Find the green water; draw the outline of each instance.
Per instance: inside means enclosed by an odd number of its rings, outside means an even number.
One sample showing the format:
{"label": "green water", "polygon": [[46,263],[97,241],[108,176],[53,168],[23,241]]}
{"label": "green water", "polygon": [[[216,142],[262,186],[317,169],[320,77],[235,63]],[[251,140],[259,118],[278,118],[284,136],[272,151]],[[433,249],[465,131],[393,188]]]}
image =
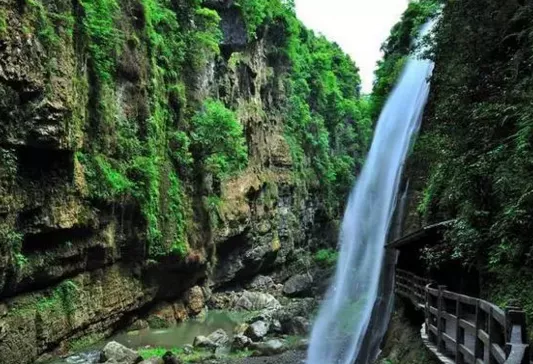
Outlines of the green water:
{"label": "green water", "polygon": [[218,329],[222,329],[227,332],[231,339],[235,326],[241,322],[237,315],[221,311],[212,311],[207,314],[204,320],[196,319],[192,319],[179,324],[170,328],[157,330],[147,329],[126,333],[121,333],[111,337],[108,341],[114,340],[130,348],[136,348],[149,346],[152,347],[163,347],[167,348],[182,347],[188,344],[192,344],[196,336],[202,335],[206,336]]}
{"label": "green water", "polygon": [[239,324],[245,321],[248,314],[235,312],[219,311],[209,311],[204,319],[191,319],[172,327],[165,329],[145,329],[137,331],[127,332],[123,332],[116,334],[104,341],[91,346],[72,355],[66,358],[54,360],[49,364],[93,364],[98,362],[99,352],[109,341],[116,341],[130,348],[135,349],[150,347],[160,347],[168,349],[177,348],[181,348],[188,344],[192,344],[196,336],[202,335],[206,336],[218,329],[224,329],[232,339],[234,328]]}

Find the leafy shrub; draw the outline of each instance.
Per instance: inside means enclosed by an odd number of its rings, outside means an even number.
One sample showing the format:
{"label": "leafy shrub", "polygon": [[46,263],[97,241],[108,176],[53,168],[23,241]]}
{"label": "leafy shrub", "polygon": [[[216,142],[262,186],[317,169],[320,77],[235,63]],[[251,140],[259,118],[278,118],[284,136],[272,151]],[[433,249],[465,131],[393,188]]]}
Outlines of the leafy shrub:
{"label": "leafy shrub", "polygon": [[192,118],[191,147],[194,151],[194,155],[198,157],[206,171],[220,177],[230,174],[245,167],[248,159],[246,141],[244,137],[242,125],[238,121],[235,113],[225,107],[223,103],[219,101],[209,99],[204,102],[203,108]]}
{"label": "leafy shrub", "polygon": [[335,265],[337,261],[339,253],[335,250],[331,249],[324,249],[317,251],[314,256],[314,261],[318,264],[324,267],[329,267]]}

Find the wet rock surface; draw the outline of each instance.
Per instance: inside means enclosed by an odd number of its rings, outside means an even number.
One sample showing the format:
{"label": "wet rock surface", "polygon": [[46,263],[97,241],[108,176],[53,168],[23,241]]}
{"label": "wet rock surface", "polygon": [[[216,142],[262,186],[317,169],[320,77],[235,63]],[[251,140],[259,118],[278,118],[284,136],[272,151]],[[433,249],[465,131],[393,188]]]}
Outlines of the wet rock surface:
{"label": "wet rock surface", "polygon": [[284,294],[290,297],[300,297],[307,296],[311,295],[311,291],[313,287],[313,277],[309,274],[299,274],[293,276],[286,281],[283,287],[283,294]]}

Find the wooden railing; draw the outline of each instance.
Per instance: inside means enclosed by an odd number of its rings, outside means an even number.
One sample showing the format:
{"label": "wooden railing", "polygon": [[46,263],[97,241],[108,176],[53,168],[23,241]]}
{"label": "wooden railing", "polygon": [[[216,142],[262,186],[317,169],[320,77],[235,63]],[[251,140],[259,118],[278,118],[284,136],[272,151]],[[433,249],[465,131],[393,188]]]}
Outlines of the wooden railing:
{"label": "wooden railing", "polygon": [[396,293],[410,300],[419,309],[425,311],[425,331],[430,342],[435,344],[440,353],[460,364],[466,363],[479,364],[529,364],[530,360],[525,323],[525,312],[512,305],[503,310],[493,304],[483,300],[448,291],[445,286],[434,287],[428,280],[402,270],[396,270]]}
{"label": "wooden railing", "polygon": [[426,287],[431,281],[425,278],[419,277],[412,273],[401,269],[396,269],[396,273],[395,292],[411,300],[415,307],[423,309],[425,307],[426,299]]}

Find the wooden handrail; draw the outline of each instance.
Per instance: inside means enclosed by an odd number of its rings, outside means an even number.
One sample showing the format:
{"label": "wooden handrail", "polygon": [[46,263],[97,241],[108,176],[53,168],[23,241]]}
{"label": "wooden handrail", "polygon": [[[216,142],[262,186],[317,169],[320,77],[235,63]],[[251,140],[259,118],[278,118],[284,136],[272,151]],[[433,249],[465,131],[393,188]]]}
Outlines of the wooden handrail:
{"label": "wooden handrail", "polygon": [[529,364],[529,348],[525,326],[526,322],[524,311],[512,304],[504,310],[487,301],[446,290],[445,286],[436,286],[429,279],[417,276],[411,272],[397,268],[396,275],[395,293],[410,300],[416,308],[425,311],[425,330],[429,339],[438,349],[444,355],[454,359],[457,364],[470,363]]}

